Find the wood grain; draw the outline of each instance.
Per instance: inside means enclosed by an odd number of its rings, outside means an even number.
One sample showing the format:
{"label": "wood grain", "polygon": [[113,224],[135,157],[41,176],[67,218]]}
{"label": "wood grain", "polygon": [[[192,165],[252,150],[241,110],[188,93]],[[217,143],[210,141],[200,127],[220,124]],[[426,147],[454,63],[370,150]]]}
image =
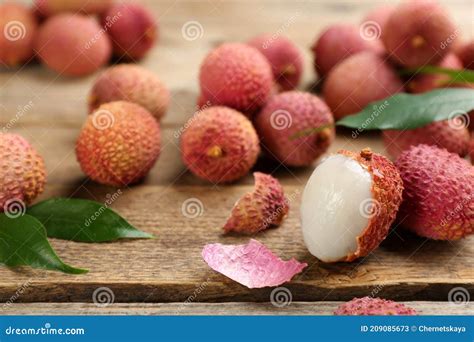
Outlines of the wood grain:
{"label": "wood grain", "polygon": [[[74,276],[22,268],[13,270],[0,267],[0,301],[16,300],[6,313],[116,313],[159,314],[172,313],[180,304],[144,304],[144,302],[183,302],[201,289],[192,304],[186,306],[185,313],[212,314],[234,313],[279,314],[268,304],[247,302],[268,302],[271,289],[250,290],[210,270],[200,257],[202,246],[210,242],[245,243],[249,238],[223,235],[221,228],[234,202],[252,187],[253,182],[251,174],[236,184],[225,186],[213,186],[201,181],[186,171],[180,159],[179,138],[181,128],[194,112],[198,89],[197,80],[200,62],[212,47],[224,41],[244,41],[260,32],[279,32],[291,38],[303,50],[306,70],[301,89],[315,90],[315,77],[309,48],[318,33],[328,24],[344,21],[358,23],[365,12],[376,5],[377,1],[197,1],[147,0],[146,4],[160,21],[160,43],[141,64],[157,73],[173,93],[171,107],[162,123],[163,147],[160,159],[143,183],[123,190],[112,207],[139,228],[156,235],[156,239],[102,244],[89,244],[52,240],[52,244],[62,258],[73,265],[90,269],[90,274]],[[400,300],[448,300],[448,291],[459,285],[472,292],[474,288],[474,251],[473,238],[457,242],[426,241],[397,229],[371,256],[350,264],[321,264],[308,253],[303,243],[299,225],[299,196],[313,168],[291,169],[263,160],[258,163],[255,169],[271,173],[280,179],[289,195],[293,196],[290,215],[280,228],[267,231],[255,237],[283,258],[296,257],[310,266],[291,283],[285,285],[291,292],[295,301],[347,300],[357,296],[373,295]],[[75,159],[74,144],[87,112],[87,96],[96,75],[78,79],[59,76],[34,63],[19,70],[1,70],[0,75],[0,128],[24,135],[44,155],[48,173],[48,188],[39,200],[55,196],[75,196],[101,201],[118,190],[92,183],[84,177]],[[385,152],[378,133],[364,134],[354,140],[348,132],[340,131],[329,153],[343,148],[355,150],[368,146],[377,152]],[[466,37],[474,36],[471,16],[473,5],[470,0],[443,1],[460,25],[460,32]],[[295,303],[285,310],[288,314],[324,314],[332,311],[335,303]],[[102,311],[91,304],[94,291],[104,285],[113,291],[116,302],[128,302],[132,304],[115,304]],[[452,313],[472,312],[472,306],[452,308],[445,303],[424,303],[417,304],[427,313],[445,312]],[[183,24],[196,19],[203,27],[203,37],[193,41],[186,40],[182,33]],[[202,215],[192,219],[182,214],[182,203],[194,197],[203,203]],[[196,302],[237,302],[243,303],[215,304],[200,304]],[[35,304],[19,304],[22,302],[39,302]],[[79,302],[62,304],[52,302]]]}
{"label": "wood grain", "polygon": [[[14,304],[3,307],[2,315],[333,315],[334,310],[343,302],[293,302],[289,305],[284,307],[276,307],[269,303],[239,302],[229,303],[194,303],[190,304],[176,303],[114,303],[101,308],[94,304],[86,303],[40,303]],[[474,303],[463,305],[455,305],[445,302],[427,302],[415,301],[403,303],[414,308],[419,314],[428,315],[465,315],[474,312]]]}

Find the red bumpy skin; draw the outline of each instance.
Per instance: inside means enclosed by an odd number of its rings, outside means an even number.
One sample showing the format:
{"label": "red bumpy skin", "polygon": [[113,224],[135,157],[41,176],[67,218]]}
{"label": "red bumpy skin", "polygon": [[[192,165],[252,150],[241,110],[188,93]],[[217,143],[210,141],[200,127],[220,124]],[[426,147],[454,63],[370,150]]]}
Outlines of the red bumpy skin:
{"label": "red bumpy skin", "polygon": [[31,10],[20,4],[8,3],[0,4],[0,68],[2,65],[9,66],[16,66],[26,61],[32,57],[34,40],[37,33],[37,22]]}
{"label": "red bumpy skin", "polygon": [[337,24],[329,27],[321,34],[311,48],[314,54],[314,65],[318,74],[323,77],[327,75],[334,66],[353,55],[363,51],[371,51],[377,53],[383,51],[383,48],[378,41],[364,39],[361,35],[358,27],[354,25],[342,24]]}
{"label": "red bumpy skin", "polygon": [[442,148],[446,148],[450,152],[455,153],[463,157],[468,153],[470,135],[467,127],[462,126],[462,122],[456,123],[455,119],[450,120],[435,122],[419,128],[410,130],[387,130],[383,132],[383,138],[386,149],[390,156],[397,158],[401,152],[407,150],[409,147],[421,144],[432,145]]}
{"label": "red bumpy skin", "polygon": [[92,73],[107,63],[111,54],[111,45],[108,37],[103,31],[101,35],[101,28],[93,18],[81,15],[65,14],[60,14],[49,19],[41,26],[39,32],[35,45],[35,49],[42,63],[58,73],[70,76],[80,76]]}
{"label": "red bumpy skin", "polygon": [[156,120],[147,110],[140,106],[130,102],[118,101],[105,104],[101,106],[87,118],[76,143],[76,155],[83,171],[93,180],[102,184],[120,187],[137,182],[147,175],[159,156],[160,150],[160,128]]}
{"label": "red bumpy skin", "polygon": [[300,81],[303,71],[303,57],[300,51],[292,41],[282,36],[277,36],[275,37],[271,34],[264,34],[251,39],[248,44],[258,49],[268,60],[271,64],[274,78],[281,90],[291,90],[297,87]]}
{"label": "red bumpy skin", "polygon": [[468,162],[457,155],[433,146],[423,145],[418,145],[402,153],[397,160],[396,164],[404,183],[405,189],[399,215],[399,219],[402,225],[420,236],[438,240],[456,240],[473,233],[474,223],[474,168]]}
{"label": "red bumpy skin", "polygon": [[347,255],[345,259],[339,261],[345,261],[350,262],[356,259],[367,255],[380,245],[380,244],[387,236],[391,226],[395,219],[402,201],[403,183],[399,173],[394,164],[384,156],[373,152],[367,148],[358,153],[345,150],[338,151],[338,153],[355,160],[372,175],[372,187],[371,191],[373,200],[376,205],[367,225],[362,234],[357,238],[358,244],[358,248],[355,253]]}
{"label": "red bumpy skin", "polygon": [[418,67],[423,65],[436,63],[440,60],[449,52],[449,48],[456,39],[458,35],[457,28],[448,16],[446,11],[435,2],[430,0],[421,0],[402,3],[397,7],[387,21],[382,34],[382,39],[389,54],[391,59],[400,64],[409,67]]}
{"label": "red bumpy skin", "polygon": [[42,158],[34,148],[20,135],[7,133],[0,133],[0,212],[14,210],[14,203],[22,205],[29,205],[37,196],[43,192],[46,181],[46,172],[44,162]]}
{"label": "red bumpy skin", "polygon": [[371,102],[383,99],[403,90],[403,85],[395,71],[383,58],[376,54],[371,52],[362,52],[348,58],[336,66],[329,74],[324,84],[323,89],[324,99],[331,109],[334,115],[337,120],[360,111],[367,106]]}
{"label": "red bumpy skin", "polygon": [[255,187],[253,191],[246,194],[240,198],[233,208],[231,214],[224,227],[225,232],[234,232],[246,234],[253,234],[271,227],[279,226],[288,213],[289,207],[288,201],[284,194],[282,186],[277,179],[269,175],[258,172],[254,172],[255,183]]}
{"label": "red bumpy skin", "polygon": [[141,5],[136,3],[123,3],[114,5],[103,14],[102,19],[102,23],[111,38],[115,55],[133,60],[141,59],[145,56],[158,40],[159,34],[158,22],[150,11]]}
{"label": "red bumpy skin", "polygon": [[250,121],[241,113],[226,107],[217,106],[209,108],[197,113],[189,120],[189,124],[182,135],[181,142],[182,157],[185,164],[194,174],[203,179],[215,183],[232,182],[246,175],[255,163],[260,151],[258,136]]}
{"label": "red bumpy skin", "polygon": [[164,116],[168,108],[170,100],[170,93],[166,86],[163,84],[156,74],[140,66],[132,64],[119,64],[108,69],[95,81],[89,97],[89,104],[90,112],[104,103],[122,100],[135,103],[140,105],[146,109],[159,120]]}
{"label": "red bumpy skin", "polygon": [[58,14],[58,13],[67,12],[77,13],[80,12],[88,14],[98,14],[102,13],[112,4],[113,0],[45,0],[35,0],[34,4],[34,8],[36,12],[42,16],[50,16]]}
{"label": "red bumpy skin", "polygon": [[[318,97],[309,93],[290,91],[273,96],[256,117],[255,125],[263,146],[267,149],[268,154],[288,166],[309,166],[319,157],[325,153],[333,140],[335,133],[333,117],[329,107]],[[323,127],[319,132],[296,138],[297,134],[319,127]]]}
{"label": "red bumpy skin", "polygon": [[417,315],[416,310],[407,306],[403,304],[392,301],[379,298],[367,297],[361,298],[355,298],[350,301],[343,304],[338,307],[334,313],[334,315]]}
{"label": "red bumpy skin", "polygon": [[214,105],[221,105],[230,107],[235,109],[250,116],[262,107],[267,101],[271,94],[274,83],[272,70],[269,61],[256,49],[248,45],[239,43],[225,43],[210,52],[206,57],[201,66],[199,76],[202,98],[204,102],[209,101]]}

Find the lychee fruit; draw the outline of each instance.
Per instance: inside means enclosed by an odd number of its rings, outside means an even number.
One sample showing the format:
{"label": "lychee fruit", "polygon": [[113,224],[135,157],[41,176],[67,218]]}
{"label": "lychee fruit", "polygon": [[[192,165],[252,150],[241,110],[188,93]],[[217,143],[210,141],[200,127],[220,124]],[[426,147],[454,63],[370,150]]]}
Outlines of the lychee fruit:
{"label": "lychee fruit", "polygon": [[159,37],[159,29],[158,22],[150,11],[139,3],[120,3],[109,8],[102,16],[102,23],[105,29],[110,36],[112,41],[114,54],[120,58],[125,58],[131,60],[135,60],[143,58],[151,49]]}
{"label": "lychee fruit", "polygon": [[458,57],[459,57],[463,64],[464,68],[474,70],[474,40],[467,43],[463,44],[462,45],[457,52]]}
{"label": "lychee fruit", "polygon": [[447,151],[434,146],[422,145],[417,145],[401,153],[395,164],[398,168],[404,184],[403,202],[400,208],[399,219],[401,225],[423,237],[439,240],[456,240],[473,233],[474,223],[474,167],[456,154]]}
{"label": "lychee fruit", "polygon": [[386,23],[382,35],[382,39],[391,59],[400,64],[409,67],[417,67],[438,62],[449,52],[451,44],[456,40],[457,34],[457,29],[444,8],[434,1],[428,0],[422,0],[418,1],[412,1],[403,3],[396,7]]}
{"label": "lychee fruit", "polygon": [[393,68],[380,56],[372,52],[362,52],[348,58],[339,64],[329,73],[323,87],[323,91],[324,99],[331,109],[336,119],[340,119],[344,117],[358,112],[365,108],[369,103],[389,97],[403,90],[403,84]]}
{"label": "lychee fruit", "polygon": [[365,149],[358,153],[342,150],[322,161],[314,171],[305,187],[300,208],[301,212],[301,221],[304,240],[309,252],[324,262],[351,261],[367,255],[378,246],[386,237],[395,218],[402,199],[403,184],[398,171],[394,165],[384,156],[374,153],[369,149]]}
{"label": "lychee fruit", "polygon": [[181,137],[181,145],[182,157],[185,164],[194,174],[203,179],[215,183],[232,182],[246,175],[255,163],[260,151],[258,136],[252,124],[242,113],[227,107],[215,106],[196,113],[194,117],[189,120],[186,128]]}
{"label": "lychee fruit", "polygon": [[303,71],[303,57],[301,52],[293,42],[281,35],[275,36],[271,34],[264,34],[253,38],[247,43],[256,48],[268,59],[272,68],[274,78],[281,90],[291,90],[296,88],[300,81]]}
{"label": "lychee fruit", "polygon": [[170,100],[170,93],[166,86],[162,83],[158,76],[152,72],[140,66],[133,64],[120,64],[109,68],[95,81],[89,97],[89,106],[91,111],[95,109],[104,103],[120,100],[137,103],[146,109],[159,120],[164,116],[168,108]]}
{"label": "lychee fruit", "polygon": [[449,120],[435,122],[419,128],[408,130],[387,130],[383,132],[383,140],[387,151],[392,158],[397,158],[401,152],[408,149],[409,147],[421,144],[432,145],[447,149],[450,152],[455,153],[463,157],[468,153],[469,141],[470,137],[469,130],[463,124],[462,120],[458,118],[454,118]]}
{"label": "lychee fruit", "polygon": [[233,232],[247,234],[253,234],[271,227],[279,226],[288,213],[289,207],[289,200],[284,196],[283,188],[278,180],[270,175],[258,172],[254,172],[255,183],[255,187],[253,191],[246,194],[240,198],[233,208],[231,214],[224,227],[225,232]]}
{"label": "lychee fruit", "polygon": [[33,54],[33,49],[34,39],[37,33],[37,22],[31,10],[22,4],[10,3],[5,3],[0,5],[0,67],[2,64],[8,67],[16,66],[28,60]]}
{"label": "lychee fruit", "polygon": [[[414,77],[409,83],[407,87],[408,90],[413,93],[423,93],[438,88],[447,87],[452,85],[454,86],[452,79],[449,75],[439,74],[421,74]],[[463,65],[459,58],[453,53],[449,53],[436,65],[443,68],[459,70],[463,69]]]}
{"label": "lychee fruit", "polygon": [[107,63],[111,54],[111,45],[108,36],[103,32],[95,19],[83,15],[63,14],[59,14],[48,19],[40,28],[35,45],[35,49],[42,63],[51,69],[61,74],[69,76],[80,76],[89,74],[95,71]]}
{"label": "lychee fruit", "polygon": [[76,13],[80,12],[88,14],[98,14],[102,13],[112,4],[113,0],[45,0],[35,0],[34,4],[34,8],[36,12],[45,17],[55,15],[64,12],[69,12]]}
{"label": "lychee fruit", "polygon": [[314,65],[318,74],[323,77],[329,73],[333,67],[354,54],[364,51],[380,52],[384,50],[380,42],[363,38],[358,27],[354,25],[344,24],[336,24],[329,27],[322,32],[311,48],[314,54]]}
{"label": "lychee fruit", "polygon": [[136,104],[123,101],[104,103],[86,119],[76,143],[76,155],[83,172],[98,183],[119,187],[137,182],[147,175],[159,156],[160,150],[160,127],[155,118],[144,108]]}
{"label": "lychee fruit", "polygon": [[359,315],[370,316],[374,315],[378,316],[393,315],[417,315],[416,310],[403,304],[392,301],[379,298],[367,297],[355,298],[339,306],[334,313],[334,315]]}
{"label": "lychee fruit", "polygon": [[35,198],[43,192],[46,181],[46,172],[44,162],[42,158],[35,149],[28,141],[18,134],[4,133],[0,133],[0,212],[9,212],[14,214],[20,211],[24,212],[26,205],[30,204]]}
{"label": "lychee fruit", "polygon": [[[393,12],[395,8],[390,5],[381,5],[368,12],[362,21],[361,26],[367,26],[367,28],[371,27],[375,31],[372,33],[380,38],[381,34],[386,23]],[[373,24],[373,26],[370,25]]]}
{"label": "lychee fruit", "polygon": [[[287,166],[309,166],[319,157],[326,152],[334,138],[335,133],[333,116],[328,106],[318,97],[312,94],[298,91],[288,91],[271,97],[260,113],[256,115],[255,126],[265,150],[269,155]],[[298,137],[298,134],[315,128],[315,133]]]}
{"label": "lychee fruit", "polygon": [[272,69],[267,59],[257,49],[246,44],[236,43],[225,43],[210,52],[206,57],[201,66],[199,78],[202,97],[205,101],[209,101],[214,105],[221,105],[231,107],[249,116],[253,114],[263,106],[267,101],[272,91],[274,83]]}

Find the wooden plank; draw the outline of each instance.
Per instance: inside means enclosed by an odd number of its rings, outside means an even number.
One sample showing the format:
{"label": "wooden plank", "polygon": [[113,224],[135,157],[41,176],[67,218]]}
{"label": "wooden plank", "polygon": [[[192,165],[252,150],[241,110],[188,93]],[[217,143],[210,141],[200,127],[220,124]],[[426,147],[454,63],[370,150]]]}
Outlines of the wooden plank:
{"label": "wooden plank", "polygon": [[[0,300],[7,301],[22,285],[27,284],[18,301],[92,301],[92,294],[98,287],[105,286],[111,288],[118,302],[163,302],[184,301],[198,289],[202,288],[195,301],[268,301],[272,289],[248,289],[213,271],[202,261],[201,250],[206,243],[217,242],[228,243],[246,243],[249,237],[224,236],[221,228],[234,202],[244,193],[251,190],[250,186],[235,185],[230,187],[171,186],[140,186],[122,190],[112,207],[139,228],[155,235],[157,239],[128,241],[102,244],[89,244],[52,240],[52,244],[63,259],[74,265],[91,269],[89,274],[74,276],[58,273],[25,269],[18,271],[0,268]],[[254,237],[268,246],[278,255],[286,259],[294,257],[309,264],[308,268],[292,282],[286,285],[296,301],[326,300],[346,300],[356,296],[375,294],[382,297],[404,300],[415,298],[419,300],[447,300],[449,289],[459,285],[470,291],[474,290],[474,277],[472,266],[474,255],[473,237],[457,242],[441,242],[425,240],[401,231],[392,232],[380,248],[364,259],[353,263],[325,264],[318,262],[305,248],[300,230],[299,215],[299,200],[302,190],[302,186],[286,185],[285,190],[291,199],[289,217],[280,228],[268,230]],[[93,184],[87,183],[79,187],[50,186],[44,197],[62,195],[72,191],[76,197],[92,198],[101,201],[113,193],[111,189],[99,188]],[[183,214],[182,205],[189,198],[201,204],[201,216],[193,218]]]}
{"label": "wooden plank", "polygon": [[[334,310],[343,302],[293,302],[283,307],[276,307],[270,303],[236,302],[229,303],[193,303],[189,304],[177,303],[116,303],[101,307],[94,304],[86,303],[43,303],[13,304],[3,307],[2,315],[128,315],[333,315]],[[419,314],[428,315],[472,315],[474,311],[474,303],[468,303],[464,305],[456,305],[445,302],[431,302],[412,301],[403,303],[415,309]]]}
{"label": "wooden plank", "polygon": [[[148,0],[147,4],[161,21],[161,42],[141,64],[157,73],[172,91],[172,105],[163,123],[163,152],[157,164],[143,183],[123,190],[113,207],[138,227],[157,236],[154,240],[128,241],[106,244],[84,244],[53,240],[53,245],[64,260],[74,265],[90,268],[90,273],[82,276],[73,276],[24,268],[13,270],[0,268],[0,300],[5,301],[15,298],[15,302],[91,302],[94,291],[101,286],[109,287],[114,293],[116,302],[167,302],[184,301],[201,289],[195,301],[211,302],[248,301],[268,302],[271,289],[249,290],[210,270],[200,258],[202,246],[208,242],[245,243],[249,238],[222,235],[221,227],[234,202],[245,192],[250,190],[253,181],[250,175],[233,185],[214,187],[198,179],[185,170],[179,156],[179,130],[194,111],[194,104],[199,91],[197,79],[200,62],[211,48],[224,41],[243,41],[260,32],[280,32],[291,38],[303,50],[306,70],[302,89],[310,89],[315,80],[311,54],[308,48],[322,28],[331,23],[344,21],[357,23],[369,8],[374,7],[375,1],[253,1],[251,6],[245,1],[204,2],[200,1]],[[402,300],[447,300],[449,290],[460,285],[472,293],[474,287],[472,264],[474,254],[473,237],[457,242],[426,241],[401,231],[392,233],[383,246],[359,263],[326,265],[316,261],[305,249],[299,227],[299,196],[313,168],[289,169],[267,162],[259,162],[255,169],[273,173],[281,180],[287,193],[293,196],[290,215],[282,227],[255,236],[282,257],[295,257],[310,264],[308,269],[287,286],[295,301],[324,300],[348,300],[355,296],[373,295]],[[33,63],[20,70],[0,71],[0,127],[26,136],[44,156],[48,171],[48,187],[41,199],[53,196],[75,196],[102,201],[117,190],[92,183],[85,178],[75,160],[74,143],[87,112],[87,95],[96,75],[78,79],[60,77]],[[353,140],[348,132],[340,132],[329,152],[344,148],[356,150],[368,146],[377,152],[383,152],[383,145],[377,134],[365,134]],[[471,0],[444,1],[453,14],[465,38],[474,36],[471,16],[473,7]],[[203,27],[203,37],[189,42],[182,35],[183,24],[196,19]],[[181,205],[189,198],[197,198],[203,205],[202,215],[193,219],[183,215]],[[82,306],[93,312],[90,304],[15,304],[14,308],[57,308],[65,311]],[[231,312],[257,312],[266,304],[253,304],[245,311],[247,303],[223,305],[223,312],[229,307]],[[174,304],[130,304],[130,310],[140,312],[139,306],[170,313]],[[197,312],[218,312],[217,306],[210,304],[192,304]],[[129,306],[115,303],[111,308],[120,310]]]}

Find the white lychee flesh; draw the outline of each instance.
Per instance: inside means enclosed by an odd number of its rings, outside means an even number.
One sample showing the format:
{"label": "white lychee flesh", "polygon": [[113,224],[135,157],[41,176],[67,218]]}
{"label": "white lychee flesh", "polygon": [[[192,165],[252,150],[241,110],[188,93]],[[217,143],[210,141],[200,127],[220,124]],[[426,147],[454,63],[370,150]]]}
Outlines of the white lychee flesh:
{"label": "white lychee flesh", "polygon": [[372,200],[372,175],[354,159],[341,155],[333,155],[324,160],[313,172],[304,190],[301,207],[301,220],[304,239],[306,245],[311,254],[325,262],[331,262],[340,260],[357,251],[358,247],[357,237],[362,235],[369,222],[369,215],[364,215],[364,203],[370,204]]}

